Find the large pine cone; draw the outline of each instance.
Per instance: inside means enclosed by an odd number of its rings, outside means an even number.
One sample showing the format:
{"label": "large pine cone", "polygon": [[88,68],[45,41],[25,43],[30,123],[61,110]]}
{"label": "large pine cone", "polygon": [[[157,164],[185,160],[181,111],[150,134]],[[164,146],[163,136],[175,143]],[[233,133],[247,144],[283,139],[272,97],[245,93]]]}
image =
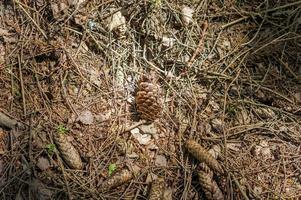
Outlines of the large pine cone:
{"label": "large pine cone", "polygon": [[160,99],[160,91],[159,87],[155,82],[154,80],[143,75],[139,82],[138,86],[138,90],[136,96],[136,101],[137,109],[140,115],[140,118],[149,121],[153,121],[158,118],[160,117],[162,108],[161,106]]}
{"label": "large pine cone", "polygon": [[63,158],[70,168],[75,169],[81,169],[83,168],[83,164],[80,157],[79,153],[73,145],[69,142],[64,134],[56,133],[58,134],[55,134],[54,140],[57,146],[59,151]]}

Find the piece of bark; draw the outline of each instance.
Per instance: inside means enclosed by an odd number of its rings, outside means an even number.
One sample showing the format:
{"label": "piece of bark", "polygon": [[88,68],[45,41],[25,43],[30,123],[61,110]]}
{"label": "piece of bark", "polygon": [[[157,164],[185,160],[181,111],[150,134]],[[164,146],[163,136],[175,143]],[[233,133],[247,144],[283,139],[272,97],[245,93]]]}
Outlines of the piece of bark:
{"label": "piece of bark", "polygon": [[12,119],[8,116],[3,113],[0,112],[0,126],[4,128],[12,129],[18,125],[19,124],[16,120]]}

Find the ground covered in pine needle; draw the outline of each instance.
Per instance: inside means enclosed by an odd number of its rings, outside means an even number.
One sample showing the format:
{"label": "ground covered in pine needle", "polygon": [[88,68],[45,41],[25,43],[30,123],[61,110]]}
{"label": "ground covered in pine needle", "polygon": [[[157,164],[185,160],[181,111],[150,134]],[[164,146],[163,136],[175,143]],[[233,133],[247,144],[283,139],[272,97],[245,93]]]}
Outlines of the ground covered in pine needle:
{"label": "ground covered in pine needle", "polygon": [[[296,199],[301,198],[301,13],[301,1],[293,0],[238,1],[198,0],[130,0],[126,1],[110,0],[103,1],[67,0],[60,1],[40,0],[5,0],[0,2],[0,199],[166,199]],[[141,82],[143,76],[148,82]]]}

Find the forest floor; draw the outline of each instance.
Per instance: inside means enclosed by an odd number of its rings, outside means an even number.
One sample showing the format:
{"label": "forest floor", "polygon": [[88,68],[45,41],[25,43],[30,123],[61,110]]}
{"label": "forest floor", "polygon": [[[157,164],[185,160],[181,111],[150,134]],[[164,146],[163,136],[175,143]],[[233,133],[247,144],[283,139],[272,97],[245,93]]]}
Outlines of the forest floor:
{"label": "forest floor", "polygon": [[[293,0],[238,1],[200,0],[133,0],[123,1],[111,0],[103,1],[67,0],[59,1],[37,0],[5,0],[0,3],[0,199],[147,199],[152,185],[163,179],[163,185],[160,189],[163,197],[156,199],[207,199],[208,195],[197,177],[199,163],[187,151],[184,144],[189,139],[195,140],[207,150],[214,150],[218,162],[222,167],[225,173],[215,174],[212,179],[223,194],[223,199],[297,199],[301,198],[301,1]],[[139,119],[135,99],[139,78],[143,75],[155,78],[160,89],[161,116],[150,124]],[[115,181],[115,185],[105,189],[106,180],[113,179],[121,172],[129,173]],[[57,138],[59,134],[64,137],[62,145]],[[70,163],[79,161],[79,167],[73,167]]]}

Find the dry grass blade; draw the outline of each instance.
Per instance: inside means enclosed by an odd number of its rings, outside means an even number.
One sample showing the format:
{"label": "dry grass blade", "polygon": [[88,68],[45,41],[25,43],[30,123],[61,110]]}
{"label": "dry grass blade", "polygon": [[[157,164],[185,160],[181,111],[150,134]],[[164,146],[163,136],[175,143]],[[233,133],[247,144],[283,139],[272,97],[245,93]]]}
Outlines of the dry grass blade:
{"label": "dry grass blade", "polygon": [[199,171],[198,174],[199,182],[205,194],[207,199],[212,200],[223,200],[224,198],[224,197],[220,189],[215,181],[208,174],[203,172],[204,171]]}
{"label": "dry grass blade", "polygon": [[83,167],[83,165],[79,154],[75,147],[69,142],[64,134],[57,133],[54,138],[54,140],[62,157],[69,167],[73,169],[82,169]]}
{"label": "dry grass blade", "polygon": [[165,180],[162,178],[158,178],[158,179],[153,181],[149,194],[148,199],[151,200],[161,200],[163,197],[165,185]]}
{"label": "dry grass blade", "polygon": [[185,145],[187,149],[195,158],[201,162],[203,162],[210,167],[213,171],[221,173],[223,173],[223,169],[222,167],[214,157],[204,148],[198,143],[196,141],[192,140],[187,140]]}

